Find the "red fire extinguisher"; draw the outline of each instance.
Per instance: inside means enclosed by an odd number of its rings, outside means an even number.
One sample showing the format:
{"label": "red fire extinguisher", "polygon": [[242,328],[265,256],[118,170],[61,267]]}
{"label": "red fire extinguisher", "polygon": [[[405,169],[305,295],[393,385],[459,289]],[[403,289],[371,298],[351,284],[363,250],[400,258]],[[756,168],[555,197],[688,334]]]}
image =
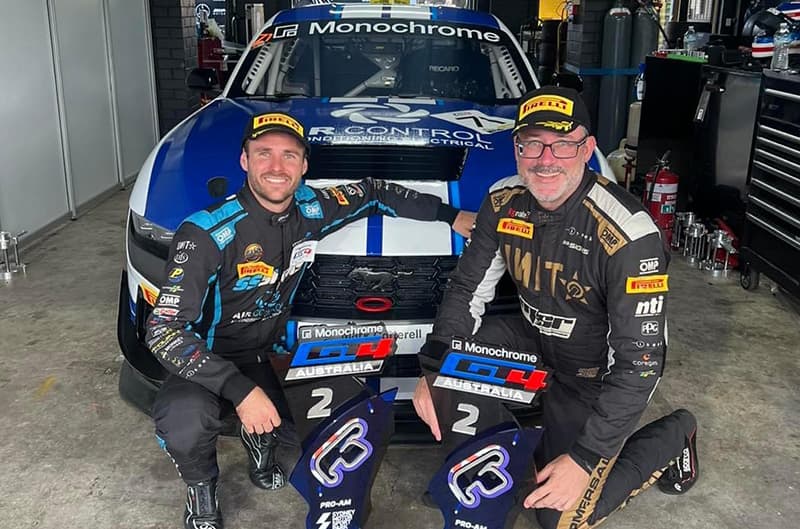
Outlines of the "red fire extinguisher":
{"label": "red fire extinguisher", "polygon": [[652,170],[646,174],[643,202],[656,224],[663,231],[663,237],[667,244],[671,244],[672,231],[675,219],[675,213],[679,179],[678,175],[670,170],[668,159],[670,151],[666,151],[662,157],[658,159]]}

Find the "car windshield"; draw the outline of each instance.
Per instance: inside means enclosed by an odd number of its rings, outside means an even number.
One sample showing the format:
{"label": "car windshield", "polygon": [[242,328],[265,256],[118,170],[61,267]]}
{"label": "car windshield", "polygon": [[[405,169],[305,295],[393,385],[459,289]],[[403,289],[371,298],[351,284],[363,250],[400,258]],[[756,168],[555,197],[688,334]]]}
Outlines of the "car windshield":
{"label": "car windshield", "polygon": [[254,42],[229,90],[229,97],[412,97],[450,98],[483,103],[492,103],[507,99],[517,99],[534,86],[533,82],[515,44],[503,32],[480,26],[450,25],[428,21],[408,20],[379,21],[371,20],[349,20],[280,25],[266,28]]}

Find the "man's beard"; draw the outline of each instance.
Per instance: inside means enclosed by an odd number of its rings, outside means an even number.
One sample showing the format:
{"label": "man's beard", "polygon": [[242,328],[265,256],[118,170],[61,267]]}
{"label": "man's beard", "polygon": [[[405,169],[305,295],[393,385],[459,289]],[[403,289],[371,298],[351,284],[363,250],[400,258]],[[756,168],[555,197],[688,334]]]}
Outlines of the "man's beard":
{"label": "man's beard", "polygon": [[[528,189],[531,193],[540,203],[545,204],[555,201],[562,195],[567,183],[568,176],[565,170],[559,166],[551,165],[537,165],[529,169],[523,179]],[[554,178],[560,179],[561,182],[558,188],[547,192],[542,191],[538,185],[542,183],[537,180],[541,178],[538,173],[544,174]]]}

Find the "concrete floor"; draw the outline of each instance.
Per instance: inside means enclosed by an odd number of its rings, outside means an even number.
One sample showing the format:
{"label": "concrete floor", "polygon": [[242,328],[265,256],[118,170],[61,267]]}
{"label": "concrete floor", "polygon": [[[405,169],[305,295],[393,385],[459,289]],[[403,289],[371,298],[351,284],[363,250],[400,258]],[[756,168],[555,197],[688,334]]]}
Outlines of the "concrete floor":
{"label": "concrete floor", "polygon": [[[28,278],[0,288],[0,433],[0,515],[17,528],[180,528],[184,489],[171,463],[155,442],[150,419],[119,400],[116,385],[120,359],[116,338],[116,311],[119,276],[124,260],[123,239],[127,194],[121,191],[100,206],[62,229],[22,255],[29,266]],[[755,292],[743,291],[736,282],[713,282],[677,258],[671,268],[670,345],[668,370],[643,420],[650,420],[680,406],[689,408],[698,416],[701,481],[687,494],[675,498],[650,489],[602,525],[609,529],[651,528],[755,529],[799,526],[800,502],[800,318],[783,296],[771,294],[768,282]],[[374,512],[370,524],[374,529],[441,528],[440,515],[423,507],[417,500],[436,463],[430,447],[390,447],[373,491]],[[237,439],[220,440],[221,498],[227,528],[302,528],[306,506],[291,487],[271,493],[252,488],[246,476],[246,459]],[[520,519],[514,529],[535,527]]]}

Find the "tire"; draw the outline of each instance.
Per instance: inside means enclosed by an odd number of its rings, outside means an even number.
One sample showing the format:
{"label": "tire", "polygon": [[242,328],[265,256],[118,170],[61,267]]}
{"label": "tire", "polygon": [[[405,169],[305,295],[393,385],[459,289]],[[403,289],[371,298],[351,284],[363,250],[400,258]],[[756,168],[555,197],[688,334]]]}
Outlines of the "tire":
{"label": "tire", "polygon": [[751,267],[750,263],[744,263],[740,276],[740,285],[746,290],[754,290],[758,288],[760,281],[760,272],[755,270]]}

